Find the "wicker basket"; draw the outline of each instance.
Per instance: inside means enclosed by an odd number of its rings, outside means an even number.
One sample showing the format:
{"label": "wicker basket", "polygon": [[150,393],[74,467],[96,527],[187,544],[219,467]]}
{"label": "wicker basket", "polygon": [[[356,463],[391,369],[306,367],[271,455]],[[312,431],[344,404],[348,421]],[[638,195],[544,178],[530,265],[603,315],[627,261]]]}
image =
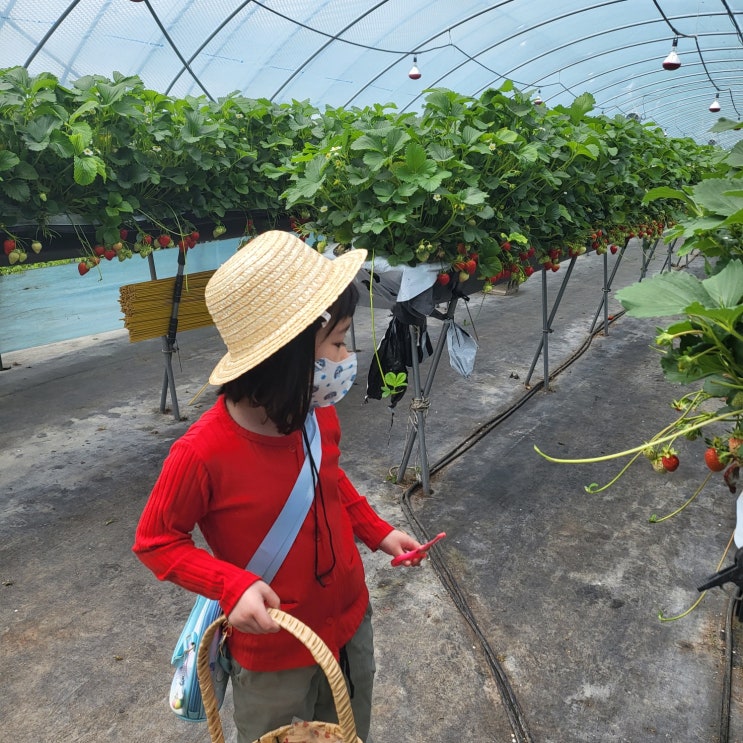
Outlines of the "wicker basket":
{"label": "wicker basket", "polygon": [[[305,645],[327,677],[333,696],[339,723],[332,723],[315,721],[290,724],[265,734],[255,743],[317,743],[321,741],[328,743],[364,743],[357,736],[353,715],[344,677],[338,664],[328,647],[312,630],[294,617],[279,610],[269,608],[268,612],[278,624]],[[208,627],[200,643],[197,664],[197,672],[207,719],[208,728],[212,743],[225,743],[224,736],[210,672],[208,652],[214,634],[225,621],[223,615]]]}

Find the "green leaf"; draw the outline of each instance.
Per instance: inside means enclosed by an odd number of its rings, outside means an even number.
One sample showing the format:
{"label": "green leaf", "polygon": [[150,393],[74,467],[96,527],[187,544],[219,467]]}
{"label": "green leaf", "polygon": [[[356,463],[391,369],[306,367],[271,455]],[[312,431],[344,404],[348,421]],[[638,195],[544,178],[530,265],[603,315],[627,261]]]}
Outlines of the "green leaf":
{"label": "green leaf", "polygon": [[61,124],[59,119],[50,115],[36,117],[29,122],[23,135],[24,140],[29,150],[34,151],[42,151],[48,147],[51,135],[54,130],[58,129]]}
{"label": "green leaf", "polygon": [[739,304],[743,295],[743,264],[739,259],[729,262],[722,271],[706,279],[701,282],[706,291],[716,304],[704,306],[734,307]]}
{"label": "green leaf", "polygon": [[374,151],[369,151],[364,153],[362,160],[369,168],[373,172],[379,171],[384,165],[387,159],[386,154]]}
{"label": "green leaf", "polygon": [[352,142],[350,148],[352,150],[369,150],[384,154],[385,150],[384,143],[382,137],[377,135],[364,134]]}
{"label": "green leaf", "polygon": [[2,190],[7,196],[15,201],[22,203],[27,202],[30,198],[30,190],[28,185],[25,181],[15,180],[10,181],[0,181],[0,186]]}
{"label": "green leaf", "polygon": [[433,143],[428,146],[427,151],[429,156],[434,160],[440,162],[445,162],[454,156],[454,151],[448,146],[441,143]]}
{"label": "green leaf", "polygon": [[406,148],[405,153],[405,163],[407,172],[411,175],[421,173],[426,169],[427,159],[426,149],[416,142],[410,142]]}
{"label": "green leaf", "polygon": [[702,318],[713,322],[725,328],[733,328],[743,313],[743,304],[736,307],[704,307],[697,303],[694,303],[686,308],[685,312],[690,316],[694,318]]}
{"label": "green leaf", "polygon": [[16,166],[21,161],[15,153],[4,150],[0,150],[0,172],[9,170]]}
{"label": "green leaf", "polygon": [[99,173],[99,168],[102,163],[99,158],[92,156],[75,156],[74,161],[74,179],[76,184],[86,186],[92,184]]}
{"label": "green leaf", "polygon": [[380,202],[387,203],[395,194],[395,188],[394,184],[388,181],[383,181],[379,182],[375,182],[373,186],[373,191]]}
{"label": "green leaf", "polygon": [[14,174],[18,178],[26,180],[38,180],[38,174],[35,168],[29,163],[20,162],[15,169]]}
{"label": "green leaf", "polygon": [[704,180],[694,186],[693,191],[695,201],[712,213],[728,216],[743,208],[743,197],[731,196],[727,193],[739,189],[743,183],[740,179],[724,179],[717,178]]}
{"label": "green leaf", "polygon": [[95,112],[98,107],[97,101],[93,100],[87,100],[79,107],[75,111],[70,114],[69,118],[69,122],[72,123],[78,118],[86,113]]}
{"label": "green leaf", "polygon": [[457,195],[462,204],[475,205],[484,203],[487,198],[487,194],[479,189],[471,187],[457,193]]}
{"label": "green leaf", "polygon": [[743,140],[739,140],[731,149],[725,159],[728,165],[735,168],[739,168],[743,167]]}
{"label": "green leaf", "polygon": [[497,142],[504,144],[510,144],[516,142],[520,136],[516,132],[510,129],[504,127],[499,130],[493,135]]}
{"label": "green leaf", "polygon": [[69,140],[73,147],[76,155],[80,155],[90,146],[92,139],[92,131],[90,127],[83,122],[76,122],[71,128],[71,132],[69,135]]}
{"label": "green leaf", "polygon": [[643,205],[659,199],[675,199],[682,200],[688,206],[690,210],[696,213],[698,212],[696,205],[689,195],[678,189],[663,186],[651,189],[646,193],[642,200]]}
{"label": "green leaf", "polygon": [[712,300],[698,279],[687,273],[678,273],[674,272],[661,274],[623,288],[616,293],[616,297],[626,309],[628,314],[635,317],[656,317],[682,314],[686,308],[695,302],[699,302],[703,306],[709,306]]}
{"label": "green leaf", "polygon": [[473,145],[479,140],[483,133],[482,131],[471,126],[467,125],[462,128],[461,135],[462,142],[466,145],[471,147]]}
{"label": "green leaf", "polygon": [[736,121],[722,117],[708,130],[714,133],[740,129],[743,128],[743,123],[739,121]]}

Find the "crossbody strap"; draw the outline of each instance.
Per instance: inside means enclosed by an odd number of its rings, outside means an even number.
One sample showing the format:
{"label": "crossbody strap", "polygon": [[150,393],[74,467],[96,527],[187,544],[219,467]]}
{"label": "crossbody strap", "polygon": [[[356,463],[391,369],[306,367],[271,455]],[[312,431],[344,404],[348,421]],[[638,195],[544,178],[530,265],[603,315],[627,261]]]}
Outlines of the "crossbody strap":
{"label": "crossbody strap", "polygon": [[305,448],[305,457],[301,470],[290,495],[281,512],[248,564],[246,570],[262,577],[265,582],[270,583],[277,573],[293,543],[314,499],[315,484],[313,478],[311,459],[314,461],[318,473],[320,469],[322,454],[321,438],[315,412],[313,410],[306,419],[305,428],[310,445],[311,457]]}

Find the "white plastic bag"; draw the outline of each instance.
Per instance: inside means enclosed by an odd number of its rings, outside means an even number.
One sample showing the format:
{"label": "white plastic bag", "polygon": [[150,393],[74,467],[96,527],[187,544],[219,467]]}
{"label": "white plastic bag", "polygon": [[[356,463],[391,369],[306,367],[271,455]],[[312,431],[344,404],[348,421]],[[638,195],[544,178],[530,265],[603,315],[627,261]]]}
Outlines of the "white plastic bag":
{"label": "white plastic bag", "polygon": [[454,370],[466,378],[470,376],[474,368],[475,359],[478,347],[477,342],[460,326],[455,323],[451,323],[447,331],[447,345],[449,354],[450,364]]}

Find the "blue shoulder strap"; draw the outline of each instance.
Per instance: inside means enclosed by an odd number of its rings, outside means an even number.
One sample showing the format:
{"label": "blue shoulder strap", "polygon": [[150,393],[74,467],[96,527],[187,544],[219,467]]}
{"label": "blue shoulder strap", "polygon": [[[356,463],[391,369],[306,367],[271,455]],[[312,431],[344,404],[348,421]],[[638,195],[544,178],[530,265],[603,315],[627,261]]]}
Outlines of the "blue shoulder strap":
{"label": "blue shoulder strap", "polygon": [[[315,490],[310,456],[305,447],[305,459],[298,477],[290,495],[281,512],[248,564],[246,570],[262,577],[265,582],[270,583],[278,571],[292,545],[313,501]],[[305,423],[305,428],[310,445],[311,456],[319,473],[322,455],[321,438],[315,412],[311,411]]]}

